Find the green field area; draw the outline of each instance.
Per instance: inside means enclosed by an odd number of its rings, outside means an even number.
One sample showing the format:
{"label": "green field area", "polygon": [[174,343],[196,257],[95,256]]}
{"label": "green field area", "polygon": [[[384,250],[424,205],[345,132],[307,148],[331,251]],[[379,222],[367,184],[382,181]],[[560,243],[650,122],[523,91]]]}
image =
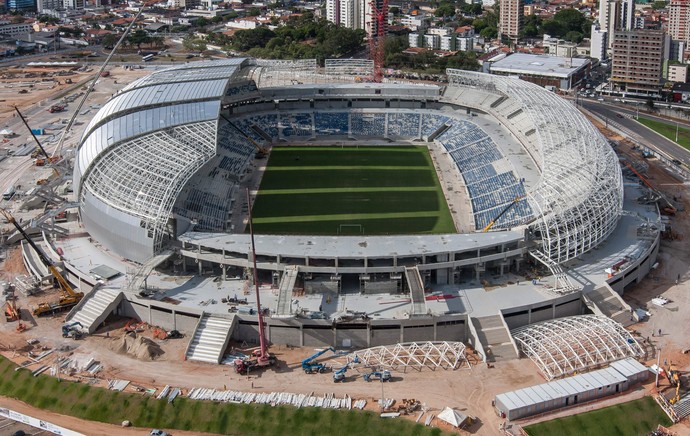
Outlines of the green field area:
{"label": "green field area", "polygon": [[[655,131],[670,140],[676,142],[676,125],[672,124],[667,124],[663,122],[643,117],[639,117],[638,122]],[[682,127],[678,128],[678,139],[677,143],[690,151],[690,129]]]}
{"label": "green field area", "polygon": [[[136,427],[174,429],[222,434],[261,435],[311,435],[348,436],[364,434],[379,435],[441,435],[442,432],[405,419],[381,419],[374,413],[351,410],[347,411],[304,407],[299,409],[285,406],[273,407],[269,405],[250,405],[191,400],[178,396],[173,404],[147,396],[117,392],[78,383],[63,381],[44,375],[33,377],[30,371],[25,369],[15,371],[16,365],[0,356],[0,395],[17,399],[39,408],[84,419],[120,425],[123,420],[130,420]],[[219,373],[219,383],[230,382]]]}
{"label": "green field area", "polygon": [[272,150],[252,212],[254,229],[258,233],[269,234],[370,235],[452,233],[456,231],[432,162],[426,147],[409,146],[349,147],[276,147]]}
{"label": "green field area", "polygon": [[659,425],[670,426],[671,422],[667,416],[653,398],[648,396],[641,399],[589,412],[544,422],[524,427],[528,435],[533,436],[619,436],[644,436]]}

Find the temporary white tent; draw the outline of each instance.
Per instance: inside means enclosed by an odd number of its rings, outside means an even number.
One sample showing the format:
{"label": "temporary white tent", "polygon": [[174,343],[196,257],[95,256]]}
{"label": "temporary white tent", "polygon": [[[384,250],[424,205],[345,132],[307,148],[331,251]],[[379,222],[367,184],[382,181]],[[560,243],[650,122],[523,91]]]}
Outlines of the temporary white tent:
{"label": "temporary white tent", "polygon": [[4,129],[0,131],[0,135],[6,136],[10,136],[14,135],[14,132],[12,130],[8,129]]}
{"label": "temporary white tent", "polygon": [[461,427],[465,425],[468,421],[469,417],[449,407],[445,407],[442,412],[437,415],[437,418],[442,420],[456,427]]}

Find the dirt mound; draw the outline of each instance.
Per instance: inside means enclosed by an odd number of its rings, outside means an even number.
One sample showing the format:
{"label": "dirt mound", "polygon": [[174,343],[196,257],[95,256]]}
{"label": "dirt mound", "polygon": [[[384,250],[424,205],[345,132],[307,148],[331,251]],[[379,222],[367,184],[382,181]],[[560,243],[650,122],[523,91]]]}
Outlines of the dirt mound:
{"label": "dirt mound", "polygon": [[126,334],[119,338],[113,339],[109,345],[110,349],[120,354],[127,354],[135,357],[141,360],[154,360],[164,353],[160,346],[154,342],[152,340],[142,336],[137,336],[130,334]]}

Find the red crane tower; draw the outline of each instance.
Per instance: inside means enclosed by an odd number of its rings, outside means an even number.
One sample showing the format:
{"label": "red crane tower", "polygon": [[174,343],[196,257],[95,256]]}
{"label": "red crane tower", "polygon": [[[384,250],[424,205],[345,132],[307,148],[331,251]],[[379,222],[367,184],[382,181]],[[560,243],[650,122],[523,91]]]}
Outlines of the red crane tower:
{"label": "red crane tower", "polygon": [[385,55],[384,49],[385,45],[385,24],[387,19],[388,7],[388,0],[370,0],[369,6],[371,10],[370,14],[369,45],[369,54],[374,63],[373,82],[378,83],[382,82],[383,72],[383,67]]}

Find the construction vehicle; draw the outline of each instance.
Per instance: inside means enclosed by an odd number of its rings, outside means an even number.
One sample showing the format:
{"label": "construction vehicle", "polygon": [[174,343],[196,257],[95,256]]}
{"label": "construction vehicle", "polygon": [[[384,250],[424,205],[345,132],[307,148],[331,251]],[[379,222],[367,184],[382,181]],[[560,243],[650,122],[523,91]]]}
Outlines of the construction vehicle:
{"label": "construction vehicle", "polygon": [[138,321],[135,319],[130,319],[127,323],[124,328],[125,333],[136,333],[144,331],[144,327],[146,323],[145,321]]}
{"label": "construction vehicle", "polygon": [[42,316],[52,314],[72,307],[79,303],[84,295],[82,292],[76,292],[62,275],[54,264],[48,258],[45,254],[35,243],[32,239],[16,221],[12,215],[4,209],[0,209],[0,214],[2,214],[8,222],[12,224],[38,255],[40,260],[47,268],[53,277],[58,287],[60,288],[61,294],[57,302],[49,303],[42,302],[32,311],[35,316]]}
{"label": "construction vehicle", "polygon": [[346,380],[346,376],[345,375],[347,371],[349,368],[349,364],[348,364],[334,372],[333,375],[333,379],[334,383],[340,382],[344,382]]}
{"label": "construction vehicle", "polygon": [[301,361],[301,366],[306,374],[318,373],[322,373],[327,370],[327,366],[322,363],[318,363],[312,362],[317,358],[330,351],[336,354],[336,350],[332,347],[324,349]]}
{"label": "construction vehicle", "polygon": [[153,328],[153,338],[162,340],[182,338],[184,336],[177,330],[173,330],[169,331],[159,328]]}
{"label": "construction vehicle", "polygon": [[5,307],[5,311],[6,321],[8,322],[21,321],[21,313],[19,309],[16,305],[16,302],[14,298],[8,298]]}
{"label": "construction vehicle", "polygon": [[221,114],[221,116],[226,122],[243,136],[247,140],[256,148],[255,158],[260,159],[265,158],[268,154],[268,150],[255,141],[235,124],[226,117]]}
{"label": "construction vehicle", "polygon": [[249,188],[246,191],[248,210],[248,217],[253,265],[253,279],[255,287],[258,317],[259,333],[260,348],[252,352],[253,358],[236,359],[234,363],[236,372],[240,374],[247,374],[255,368],[259,368],[273,366],[277,360],[274,355],[270,354],[268,350],[267,340],[265,334],[263,311],[261,308],[259,287],[257,269],[254,232],[253,231],[251,206]]}
{"label": "construction vehicle", "polygon": [[77,321],[72,323],[62,325],[61,329],[63,338],[71,338],[75,340],[81,339],[84,335],[84,333],[76,327],[83,328],[85,327],[79,322]]}
{"label": "construction vehicle", "polygon": [[512,207],[525,198],[525,196],[519,196],[521,197],[517,197],[510,203],[493,219],[482,229],[482,232],[488,232],[500,218],[512,208]]}
{"label": "construction vehicle", "polygon": [[[56,163],[61,160],[61,156],[50,156],[44,148],[36,136],[36,129],[31,128],[21,112],[19,110],[16,106],[14,108],[16,112],[25,126],[29,131],[31,135],[38,147],[38,150],[36,150],[36,155],[32,154],[32,158],[36,159],[34,163],[37,166],[44,166],[46,162],[52,164]],[[53,170],[56,176],[60,175],[56,168],[54,166]],[[46,179],[40,179],[43,180],[48,180]]]}
{"label": "construction vehicle", "polygon": [[382,382],[390,381],[391,379],[391,372],[388,370],[383,370],[379,371],[373,371],[369,373],[363,375],[364,380],[368,382],[370,382],[373,380],[379,380]]}
{"label": "construction vehicle", "polygon": [[52,105],[48,110],[48,112],[52,113],[61,112],[65,110],[65,106],[63,105]]}

